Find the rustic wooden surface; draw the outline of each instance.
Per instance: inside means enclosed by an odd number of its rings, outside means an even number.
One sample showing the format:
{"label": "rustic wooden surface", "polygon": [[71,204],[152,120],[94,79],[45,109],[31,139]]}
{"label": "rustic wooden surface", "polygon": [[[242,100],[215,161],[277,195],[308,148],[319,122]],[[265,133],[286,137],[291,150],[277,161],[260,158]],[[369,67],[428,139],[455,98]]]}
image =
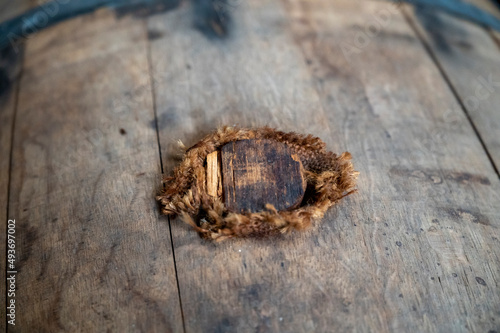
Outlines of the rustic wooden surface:
{"label": "rustic wooden surface", "polygon": [[[14,82],[15,88],[2,95],[0,154],[11,161],[0,163],[0,199],[9,206],[0,206],[4,231],[7,214],[18,221],[17,325],[9,331],[308,332],[351,331],[500,332],[500,185],[496,145],[498,91],[493,92],[474,113],[462,102],[476,90],[475,75],[497,75],[500,48],[492,42],[495,37],[482,29],[438,14],[439,34],[411,11],[386,2],[338,0],[247,1],[238,1],[228,8],[233,21],[227,38],[210,37],[193,27],[192,12],[188,3],[172,11],[140,19],[124,16],[119,18],[107,10],[73,19],[37,34],[26,42],[22,79]],[[335,152],[350,151],[359,174],[358,193],[344,199],[308,231],[279,238],[235,240],[214,244],[203,240],[182,222],[159,217],[154,197],[163,171],[167,175],[179,161],[177,139],[189,146],[221,124],[248,126],[267,125],[317,135]],[[12,152],[9,141],[14,116]]]}
{"label": "rustic wooden surface", "polygon": [[[0,226],[2,231],[0,244],[6,244],[6,238],[7,222],[9,218],[8,211],[8,193],[9,181],[10,159],[12,132],[15,112],[16,108],[18,91],[18,83],[14,81],[12,84],[5,88],[7,90],[2,94],[0,94],[0,154],[1,157],[0,161]],[[21,65],[20,56],[11,53],[5,60],[5,64],[10,69],[6,72],[9,78],[14,79],[19,75]],[[6,277],[6,261],[5,248],[1,253],[0,264],[2,268],[0,275],[0,280],[5,281]],[[0,294],[0,299],[6,299],[6,289],[2,288]],[[5,332],[5,321],[0,319],[0,331]],[[2,306],[0,313],[0,317],[5,318],[6,309]]]}
{"label": "rustic wooden surface", "polygon": [[[6,89],[0,93],[0,197],[0,227],[2,231],[0,235],[0,244],[6,244],[7,238],[7,223],[9,219],[8,206],[10,164],[11,160],[10,156],[12,145],[12,133],[16,109],[19,85],[17,79],[21,73],[22,63],[23,47],[19,47],[17,54],[13,49],[3,51],[3,55],[0,59],[0,65],[3,70],[1,74],[12,82],[8,84],[5,82],[0,83],[0,90]],[[22,12],[26,8],[27,2],[23,1],[4,3],[0,9],[0,21],[7,19],[11,15]],[[0,281],[6,281],[6,250],[2,246],[0,261],[1,268],[0,277]],[[0,299],[5,301],[8,289],[4,287],[0,289]],[[0,332],[6,332],[6,321],[2,319],[0,322]],[[6,318],[6,306],[0,307],[0,318]]]}
{"label": "rustic wooden surface", "polygon": [[[355,4],[334,4],[325,1],[307,5],[303,2],[291,3],[289,7],[296,20],[294,26],[295,35],[311,65],[319,84],[325,107],[334,104],[339,110],[331,117],[343,119],[336,129],[346,134],[347,149],[358,158],[361,173],[360,188],[364,188],[348,215],[362,235],[348,240],[359,249],[348,262],[354,279],[362,280],[363,272],[369,276],[377,276],[363,298],[353,286],[349,299],[355,304],[365,300],[368,307],[356,306],[358,316],[365,319],[366,325],[354,324],[362,330],[443,331],[486,331],[497,326],[498,282],[498,178],[451,91],[415,34],[398,12],[391,15],[389,24],[359,52],[350,57],[348,62],[334,45],[336,41],[353,41],[359,29],[367,25],[386,5],[366,3],[361,9]],[[448,125],[444,118],[449,109],[460,120],[455,128]],[[347,327],[354,319],[350,310],[345,319]],[[461,306],[453,306],[458,293]],[[440,133],[441,140],[435,142],[434,133]],[[370,308],[373,303],[381,305],[376,309]]]}
{"label": "rustic wooden surface", "polygon": [[73,20],[43,32],[26,45],[24,72],[20,84],[12,157],[9,216],[17,220],[17,324],[8,331],[90,331],[128,331],[161,332],[182,330],[182,322],[167,218],[160,218],[153,198],[158,186],[161,172],[154,120],[148,65],[146,31],[144,23],[128,18],[117,20],[111,12],[102,12]]}
{"label": "rustic wooden surface", "polygon": [[[9,157],[11,149],[11,133],[15,104],[15,93],[11,92],[0,97],[0,106],[3,110],[0,114],[0,153],[2,157],[0,161],[0,216],[1,220],[0,224],[2,229],[1,240],[0,239],[1,244],[6,244],[8,214],[7,210],[8,196],[9,165],[10,159]],[[6,255],[5,248],[2,252],[2,257],[0,258],[0,262],[2,269],[0,276],[1,280],[5,282],[6,276]],[[1,299],[6,299],[6,289],[2,288],[0,292]],[[0,330],[5,332],[5,320],[1,320],[0,325]],[[5,319],[5,307],[1,306],[0,315]]]}
{"label": "rustic wooden surface", "polygon": [[[434,57],[443,74],[451,83],[460,103],[460,108],[464,109],[474,125],[497,170],[500,169],[500,114],[499,110],[500,100],[500,66],[499,47],[488,32],[478,26],[441,13],[422,10],[416,11],[409,6],[405,6],[405,12]],[[452,126],[458,121],[451,116],[446,119]],[[434,24],[448,27],[448,29],[431,29]]]}
{"label": "rustic wooden surface", "polygon": [[302,164],[298,156],[291,151],[286,145],[270,140],[243,140],[225,144],[221,149],[222,163],[222,177],[224,204],[230,210],[236,212],[256,212],[265,210],[267,204],[272,204],[277,211],[292,209],[296,207],[302,202],[307,184],[303,175]]}

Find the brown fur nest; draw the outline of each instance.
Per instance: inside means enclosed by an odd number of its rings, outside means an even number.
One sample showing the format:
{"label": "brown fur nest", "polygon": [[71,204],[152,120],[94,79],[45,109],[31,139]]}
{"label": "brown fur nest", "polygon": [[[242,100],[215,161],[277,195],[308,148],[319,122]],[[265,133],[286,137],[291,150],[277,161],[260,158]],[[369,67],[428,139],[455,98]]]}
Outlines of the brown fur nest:
{"label": "brown fur nest", "polygon": [[[302,230],[310,226],[312,220],[322,218],[327,209],[344,197],[355,192],[355,182],[359,173],[354,170],[349,151],[338,156],[331,152],[327,152],[323,141],[315,136],[281,132],[268,127],[249,129],[230,127],[222,127],[206,137],[185,152],[184,159],[174,171],[174,176],[163,179],[165,186],[158,198],[162,213],[174,217],[178,215],[186,223],[192,226],[204,238],[218,241],[233,237],[265,236],[287,232],[291,230]],[[268,204],[265,211],[241,214],[228,211],[221,200],[207,194],[205,162],[207,155],[217,150],[227,143],[247,139],[263,139],[274,140],[287,145],[301,160],[304,167],[304,176],[311,193],[306,196],[298,208],[288,211],[277,211],[273,206]]]}

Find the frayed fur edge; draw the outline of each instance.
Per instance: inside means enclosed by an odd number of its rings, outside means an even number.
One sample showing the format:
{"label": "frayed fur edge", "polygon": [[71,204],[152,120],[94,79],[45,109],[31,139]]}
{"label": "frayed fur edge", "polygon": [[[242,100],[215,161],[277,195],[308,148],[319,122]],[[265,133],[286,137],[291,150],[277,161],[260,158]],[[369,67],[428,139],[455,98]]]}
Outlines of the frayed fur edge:
{"label": "frayed fur edge", "polygon": [[[192,147],[187,149],[179,142],[185,152],[183,160],[175,170],[173,177],[166,177],[164,181],[165,187],[157,197],[163,214],[180,217],[182,221],[191,226],[204,238],[218,241],[235,237],[244,237],[277,235],[294,230],[303,230],[310,226],[312,222],[323,217],[327,209],[346,196],[355,193],[356,180],[359,174],[353,167],[351,153],[345,152],[339,156],[326,151],[324,142],[315,136],[281,132],[268,127],[249,129],[234,127],[222,127],[205,137]],[[221,201],[208,195],[206,189],[204,164],[207,155],[230,142],[246,139],[270,139],[286,144],[299,156],[304,167],[304,175],[311,193],[298,208],[288,211],[278,211],[271,205],[267,205],[265,210],[261,212],[240,214],[228,211]]]}

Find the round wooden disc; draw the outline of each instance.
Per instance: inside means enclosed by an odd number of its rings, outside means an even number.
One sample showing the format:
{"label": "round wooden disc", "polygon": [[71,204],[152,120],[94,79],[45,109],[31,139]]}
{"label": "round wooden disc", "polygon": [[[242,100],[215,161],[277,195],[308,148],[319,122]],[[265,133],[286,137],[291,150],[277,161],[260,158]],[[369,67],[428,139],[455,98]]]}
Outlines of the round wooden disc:
{"label": "round wooden disc", "polygon": [[307,185],[303,175],[302,164],[298,156],[291,151],[289,147],[282,143],[270,140],[243,140],[228,143],[221,148],[222,176],[222,183],[224,203],[229,210],[236,212],[256,212],[264,210],[266,204],[272,204],[278,211],[290,209],[299,206],[304,196],[305,190]]}

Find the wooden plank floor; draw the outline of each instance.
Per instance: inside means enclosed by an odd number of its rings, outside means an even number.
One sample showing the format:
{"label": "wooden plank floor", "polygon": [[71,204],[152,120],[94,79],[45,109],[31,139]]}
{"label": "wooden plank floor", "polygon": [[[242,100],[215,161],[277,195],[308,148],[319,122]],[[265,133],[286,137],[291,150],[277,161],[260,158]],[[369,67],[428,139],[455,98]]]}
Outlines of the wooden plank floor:
{"label": "wooden plank floor", "polygon": [[[21,54],[11,59],[10,69],[22,68],[20,77],[0,98],[0,205],[3,231],[8,219],[16,219],[17,255],[16,326],[8,326],[9,331],[224,332],[393,332],[500,332],[500,152],[499,75],[500,44],[489,31],[443,14],[419,12],[383,1],[318,0],[238,1],[229,8],[232,21],[227,38],[208,37],[193,26],[193,10],[186,2],[174,10],[144,18],[117,15],[108,9],[60,23],[27,40]],[[211,130],[226,123],[247,126],[267,125],[321,136],[333,152],[351,151],[359,176],[358,193],[345,199],[309,230],[275,239],[231,240],[215,244],[203,240],[181,221],[160,216],[154,199],[163,172],[168,174],[178,162],[177,139],[190,146]],[[494,82],[487,87],[480,78]],[[5,246],[1,263],[5,268]]]}
{"label": "wooden plank floor", "polygon": [[[10,158],[10,154],[12,146],[12,132],[18,93],[18,81],[9,86],[6,92],[0,95],[0,156],[3,156],[0,160],[0,225],[2,229],[1,238],[1,244],[5,244],[7,235],[6,231],[8,218],[8,203]],[[21,55],[10,52],[4,61],[9,69],[7,72],[8,77],[14,80],[19,73],[20,69],[20,63],[18,60]],[[0,278],[5,282],[6,276],[6,260],[5,249],[3,249],[0,261],[2,269],[0,274]],[[3,319],[0,323],[0,331],[5,331],[5,327],[6,323]],[[6,299],[6,289],[3,287],[0,294],[2,299]],[[6,310],[2,310],[0,314],[4,314]]]}
{"label": "wooden plank floor", "polygon": [[[428,11],[420,10],[416,12],[413,8],[406,6],[405,12],[435,59],[444,76],[450,81],[461,107],[471,119],[476,131],[496,168],[497,172],[500,166],[500,114],[497,109],[500,104],[500,66],[499,47],[489,33],[476,25],[449,16],[441,13],[432,13]],[[448,29],[432,29],[433,25],[444,25]],[[447,119],[450,123],[458,121],[451,117]]]}
{"label": "wooden plank floor", "polygon": [[13,331],[125,331],[161,332],[182,330],[182,321],[168,221],[160,217],[154,198],[161,175],[150,83],[145,23],[129,18],[117,19],[107,11],[77,18],[45,31],[27,44],[17,107],[10,179],[9,215],[17,220],[17,323]]}
{"label": "wooden plank floor", "polygon": [[[7,240],[7,229],[9,217],[8,210],[8,200],[12,143],[12,137],[14,120],[16,111],[17,100],[19,89],[19,84],[18,80],[21,70],[24,47],[20,46],[17,52],[10,50],[4,52],[0,58],[0,66],[6,70],[2,71],[11,82],[0,95],[0,197],[0,227],[2,231],[0,240],[0,244],[6,244]],[[10,18],[29,8],[29,1],[15,1],[17,2],[0,3],[0,22]],[[6,249],[1,248],[0,267],[2,267],[0,274],[0,280],[6,281],[6,272],[7,256]],[[0,293],[0,299],[7,299],[7,288],[1,288]],[[6,332],[6,320],[0,320],[0,332]],[[0,316],[5,319],[6,311],[3,306],[0,312]]]}

